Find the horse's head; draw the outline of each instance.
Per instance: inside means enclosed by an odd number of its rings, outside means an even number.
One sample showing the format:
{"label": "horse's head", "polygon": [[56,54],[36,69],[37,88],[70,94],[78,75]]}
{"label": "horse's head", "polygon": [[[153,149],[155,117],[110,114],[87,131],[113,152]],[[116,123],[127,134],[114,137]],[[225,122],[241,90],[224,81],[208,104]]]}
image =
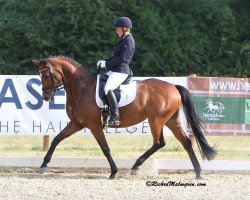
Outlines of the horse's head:
{"label": "horse's head", "polygon": [[55,93],[59,90],[63,88],[63,86],[62,77],[59,72],[58,72],[54,69],[55,67],[47,60],[49,59],[46,59],[42,60],[32,60],[33,63],[39,67],[40,68],[38,68],[41,79],[42,85],[42,92],[43,90],[42,96],[45,101],[53,101]]}

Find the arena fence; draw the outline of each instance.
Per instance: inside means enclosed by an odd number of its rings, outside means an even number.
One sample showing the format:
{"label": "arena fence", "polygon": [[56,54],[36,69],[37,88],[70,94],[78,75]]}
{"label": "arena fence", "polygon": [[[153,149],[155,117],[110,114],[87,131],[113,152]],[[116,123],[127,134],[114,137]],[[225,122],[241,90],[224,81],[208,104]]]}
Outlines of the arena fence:
{"label": "arena fence", "polygon": [[[67,125],[68,119],[65,110],[65,91],[61,90],[56,94],[54,102],[43,102],[41,95],[41,82],[39,76],[31,76],[19,75],[15,76],[7,75],[0,75],[0,108],[1,112],[0,119],[0,135],[56,135]],[[217,135],[250,136],[250,79],[246,78],[229,78],[207,77],[156,77],[159,79],[187,87],[193,95],[196,109],[201,119],[205,122],[204,127],[209,135]],[[106,134],[124,134],[133,135],[137,134],[142,135],[151,134],[147,121],[134,126],[120,129],[110,129],[106,130]],[[182,111],[182,123],[183,129],[191,133],[190,129],[187,125]],[[89,134],[89,130],[85,129],[76,134]],[[171,135],[171,133],[166,127],[164,131],[164,135]],[[134,77],[134,80],[142,80],[150,77]]]}

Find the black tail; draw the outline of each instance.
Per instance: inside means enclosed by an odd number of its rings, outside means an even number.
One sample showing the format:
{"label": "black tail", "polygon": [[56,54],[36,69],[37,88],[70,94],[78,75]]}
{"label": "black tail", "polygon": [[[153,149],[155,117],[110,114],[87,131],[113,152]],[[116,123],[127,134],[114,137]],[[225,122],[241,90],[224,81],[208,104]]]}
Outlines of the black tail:
{"label": "black tail", "polygon": [[190,125],[197,142],[197,144],[200,148],[201,150],[201,154],[203,159],[212,160],[217,154],[217,150],[209,145],[203,133],[205,131],[202,127],[201,123],[202,123],[201,119],[199,118],[195,110],[191,95],[189,91],[184,87],[179,85],[174,86],[176,87],[179,92],[181,96],[181,100],[183,105],[183,109],[187,119],[187,121]]}

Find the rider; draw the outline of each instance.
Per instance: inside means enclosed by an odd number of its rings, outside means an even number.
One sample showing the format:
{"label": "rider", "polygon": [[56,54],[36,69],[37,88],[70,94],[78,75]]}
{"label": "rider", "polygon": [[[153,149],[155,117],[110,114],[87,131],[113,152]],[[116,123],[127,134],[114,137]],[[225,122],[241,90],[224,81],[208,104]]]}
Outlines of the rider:
{"label": "rider", "polygon": [[113,51],[113,55],[109,58],[105,60],[100,60],[97,62],[97,66],[102,68],[106,67],[108,70],[107,74],[109,77],[106,84],[104,89],[111,109],[111,116],[108,122],[108,125],[120,125],[119,115],[118,104],[115,96],[113,91],[124,81],[125,81],[127,77],[133,75],[132,71],[129,66],[130,63],[134,54],[135,48],[135,43],[132,35],[130,31],[132,27],[132,21],[127,17],[119,17],[115,22],[114,26],[116,34],[121,38],[115,46]]}

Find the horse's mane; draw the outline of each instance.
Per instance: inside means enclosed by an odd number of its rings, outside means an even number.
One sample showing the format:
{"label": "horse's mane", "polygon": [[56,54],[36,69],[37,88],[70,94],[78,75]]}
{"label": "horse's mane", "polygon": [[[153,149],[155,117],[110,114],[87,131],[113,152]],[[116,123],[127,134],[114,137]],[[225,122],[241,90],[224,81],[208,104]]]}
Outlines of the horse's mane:
{"label": "horse's mane", "polygon": [[63,60],[69,63],[75,65],[73,66],[79,67],[86,72],[91,74],[96,75],[98,73],[99,73],[98,71],[97,73],[95,68],[93,73],[93,69],[92,71],[87,68],[86,69],[83,65],[76,61],[71,58],[70,58],[66,56],[58,55],[56,56],[51,56],[48,58],[58,58]]}
{"label": "horse's mane", "polygon": [[81,67],[83,66],[78,62],[68,57],[59,55],[57,56],[51,56],[48,58],[58,58],[66,61],[76,66]]}

